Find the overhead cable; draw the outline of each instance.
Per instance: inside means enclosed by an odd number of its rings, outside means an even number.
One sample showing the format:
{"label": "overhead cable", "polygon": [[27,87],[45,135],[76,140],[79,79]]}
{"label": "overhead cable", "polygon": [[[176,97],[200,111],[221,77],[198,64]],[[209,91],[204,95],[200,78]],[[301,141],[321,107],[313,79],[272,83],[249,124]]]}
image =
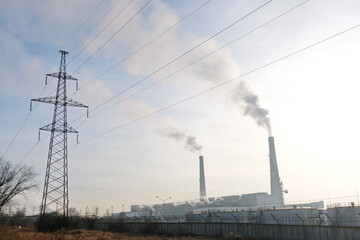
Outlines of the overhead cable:
{"label": "overhead cable", "polygon": [[254,69],[247,72],[231,79],[225,81],[212,87],[197,93],[179,101],[173,103],[157,110],[142,116],[133,120],[106,131],[88,138],[80,143],[86,142],[114,131],[151,116],[163,111],[194,98],[198,96],[211,91],[229,83],[246,76],[258,71],[269,66],[288,58],[292,56],[300,53],[306,50],[314,47],[330,40],[346,33],[359,27],[360,24],[358,24],[328,37],[300,49],[284,56],[276,59],[272,61]]}
{"label": "overhead cable", "polygon": [[[104,108],[91,114],[91,117],[105,111],[122,102],[148,89],[169,78],[201,61],[211,55],[238,41],[246,36],[267,25],[299,7],[308,2],[310,0],[307,0],[288,10],[277,16],[246,33],[223,45],[216,49],[201,57],[187,65],[158,80],[143,88],[135,92]],[[83,116],[78,117],[82,119]],[[75,119],[74,121],[78,120],[79,119]]]}
{"label": "overhead cable", "polygon": [[86,19],[78,28],[73,34],[65,43],[61,49],[64,49],[65,47],[77,34],[85,25],[95,13],[104,2],[106,0],[102,0],[97,6],[90,14]]}
{"label": "overhead cable", "polygon": [[232,27],[239,22],[257,11],[271,2],[273,0],[270,0],[253,10],[251,12],[240,18],[235,21],[218,32],[201,42],[201,43],[197,44],[193,47],[180,55],[168,63],[164,65],[150,74],[138,81],[128,87],[115,95],[99,105],[92,109],[92,111],[93,111],[99,108],[127,91],[144,81],[152,76],[156,73],[162,70],[167,67],[181,58],[212,39],[223,32]]}
{"label": "overhead cable", "polygon": [[[105,31],[108,26],[118,17],[122,14],[121,13],[135,0],[130,0],[111,20],[94,36],[81,50],[76,54],[74,56],[70,61],[68,61],[67,65],[70,65],[73,60],[77,58],[94,40],[104,31]],[[100,20],[99,22],[101,22]]]}
{"label": "overhead cable", "polygon": [[98,79],[118,66],[126,60],[138,53],[140,51],[148,46],[155,41],[168,32],[172,29],[179,25],[182,22],[199,10],[212,1],[213,0],[208,0],[182,18],[174,24],[162,32],[145,44],[133,52],[128,55],[120,61],[115,64],[109,68],[105,71],[100,74],[90,81],[85,84],[81,89],[83,89],[94,81]]}
{"label": "overhead cable", "polygon": [[93,57],[102,49],[120,32],[123,29],[145,8],[152,0],[149,0],[146,4],[139,9],[128,21],[124,24],[104,43],[92,54],[81,64],[78,67],[71,75],[73,75],[78,71]]}
{"label": "overhead cable", "polygon": [[[90,32],[94,29],[100,24],[101,24],[105,17],[107,16],[108,12],[105,12],[101,18],[101,19],[96,21],[95,25],[93,25],[91,30],[90,31]],[[71,50],[70,48],[68,52],[72,52],[76,49],[77,49],[80,44],[85,40],[83,39],[82,39],[76,43]],[[116,6],[122,1],[120,0],[116,1],[111,7],[110,5],[109,11],[110,11],[116,8]]]}

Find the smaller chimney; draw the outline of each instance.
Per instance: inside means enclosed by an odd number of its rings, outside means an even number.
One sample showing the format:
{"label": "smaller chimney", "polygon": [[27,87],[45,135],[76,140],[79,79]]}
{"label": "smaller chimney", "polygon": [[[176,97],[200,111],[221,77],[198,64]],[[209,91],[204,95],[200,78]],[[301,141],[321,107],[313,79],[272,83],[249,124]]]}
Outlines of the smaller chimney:
{"label": "smaller chimney", "polygon": [[200,199],[206,198],[206,194],[205,179],[204,167],[203,156],[199,156],[199,162],[200,178]]}

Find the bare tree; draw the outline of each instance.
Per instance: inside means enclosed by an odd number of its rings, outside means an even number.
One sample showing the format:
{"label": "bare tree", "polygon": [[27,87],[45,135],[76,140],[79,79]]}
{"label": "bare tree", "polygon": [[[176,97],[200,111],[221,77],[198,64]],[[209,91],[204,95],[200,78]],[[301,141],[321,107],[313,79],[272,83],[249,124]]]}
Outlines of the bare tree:
{"label": "bare tree", "polygon": [[10,162],[6,161],[2,158],[0,158],[0,212],[4,206],[9,203],[12,198],[19,194],[23,193],[28,190],[37,186],[34,182],[34,179],[36,175],[31,167],[24,165],[12,165]]}
{"label": "bare tree", "polygon": [[80,212],[75,208],[74,207],[70,207],[68,211],[69,216],[72,217],[76,217],[80,216]]}

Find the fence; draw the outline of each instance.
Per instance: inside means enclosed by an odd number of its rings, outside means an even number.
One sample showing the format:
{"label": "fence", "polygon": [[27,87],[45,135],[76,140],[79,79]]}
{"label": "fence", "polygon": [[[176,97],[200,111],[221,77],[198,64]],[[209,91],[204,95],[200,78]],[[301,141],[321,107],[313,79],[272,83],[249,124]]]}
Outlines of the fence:
{"label": "fence", "polygon": [[306,240],[310,239],[325,240],[335,240],[344,239],[351,240],[360,239],[360,227],[346,227],[324,226],[288,225],[281,225],[277,224],[273,225],[269,224],[239,223],[190,223],[182,222],[178,223],[170,222],[113,222],[111,223],[100,223],[96,225],[96,229],[120,232],[146,233],[159,234],[182,235],[208,236],[213,237],[242,237],[256,239],[298,240]]}
{"label": "fence", "polygon": [[119,217],[113,218],[108,220],[115,220],[133,222],[158,222],[177,223],[181,222],[200,223],[246,223],[263,224],[298,225],[323,226],[349,226],[360,227],[360,208],[335,208],[326,210],[310,209],[271,209],[252,211],[244,211],[208,212],[192,214],[191,213],[184,216],[157,216],[135,217],[129,218],[124,215]]}

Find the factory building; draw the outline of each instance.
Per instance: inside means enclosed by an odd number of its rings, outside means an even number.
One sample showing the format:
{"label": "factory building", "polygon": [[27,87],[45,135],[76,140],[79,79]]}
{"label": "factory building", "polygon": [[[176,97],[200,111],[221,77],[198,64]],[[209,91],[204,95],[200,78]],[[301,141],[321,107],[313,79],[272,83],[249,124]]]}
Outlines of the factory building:
{"label": "factory building", "polygon": [[270,194],[263,192],[235,195],[215,197],[207,197],[206,193],[204,159],[203,155],[199,157],[199,193],[200,199],[188,202],[156,204],[149,206],[135,205],[131,206],[131,215],[141,216],[168,217],[176,216],[181,217],[185,216],[189,219],[199,218],[204,219],[210,218],[207,214],[213,213],[212,217],[216,219],[219,214],[228,219],[234,219],[235,214],[245,222],[254,221],[267,223],[273,221],[277,222],[281,220],[275,220],[276,216],[284,222],[296,222],[301,220],[301,216],[318,216],[318,209],[322,209],[324,206],[323,202],[313,202],[313,203],[285,205],[284,200],[284,192],[281,180],[279,176],[274,139],[271,135],[268,139],[269,147],[270,179]]}

